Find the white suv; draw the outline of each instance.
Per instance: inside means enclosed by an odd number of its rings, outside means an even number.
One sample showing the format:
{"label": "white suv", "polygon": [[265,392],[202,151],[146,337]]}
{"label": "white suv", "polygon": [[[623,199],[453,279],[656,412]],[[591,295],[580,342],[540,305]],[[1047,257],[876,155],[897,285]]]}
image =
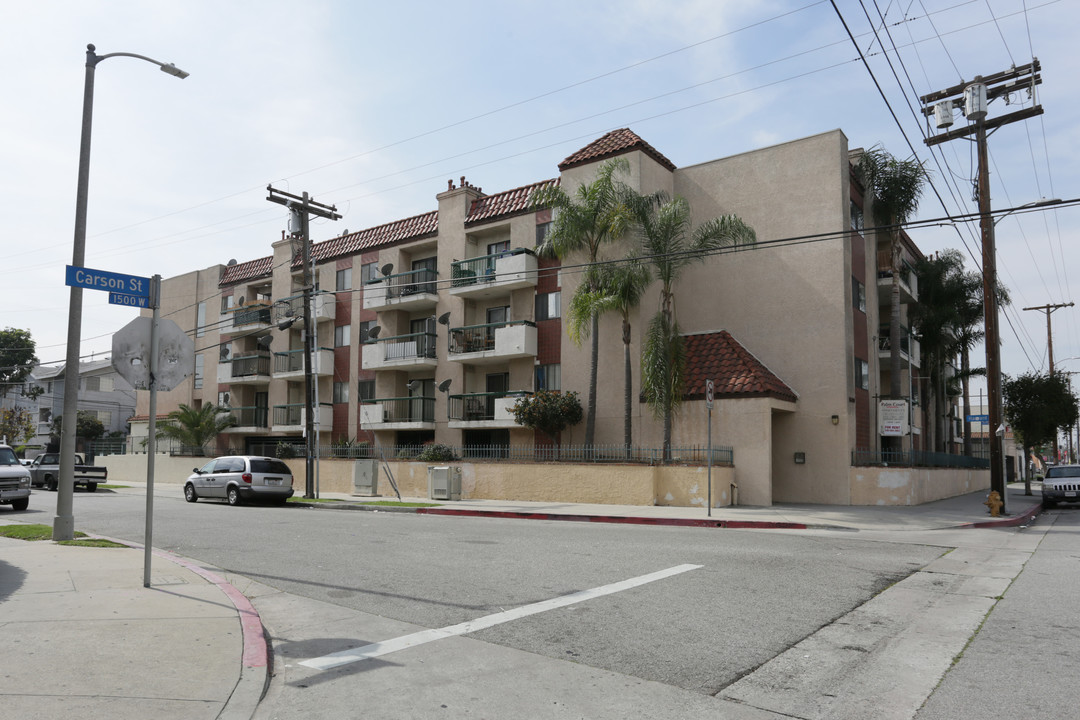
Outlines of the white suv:
{"label": "white suv", "polygon": [[1052,508],[1059,502],[1080,503],[1080,465],[1058,465],[1048,467],[1042,482],[1042,489],[1043,507]]}
{"label": "white suv", "polygon": [[226,456],[217,458],[194,470],[185,483],[184,488],[185,499],[189,502],[194,502],[200,498],[224,498],[231,505],[239,505],[243,500],[262,499],[285,503],[293,494],[291,469],[282,461],[275,458],[259,456]]}
{"label": "white suv", "polygon": [[0,445],[0,504],[11,504],[15,511],[27,510],[31,493],[31,479],[29,470],[23,465],[12,448],[6,445]]}

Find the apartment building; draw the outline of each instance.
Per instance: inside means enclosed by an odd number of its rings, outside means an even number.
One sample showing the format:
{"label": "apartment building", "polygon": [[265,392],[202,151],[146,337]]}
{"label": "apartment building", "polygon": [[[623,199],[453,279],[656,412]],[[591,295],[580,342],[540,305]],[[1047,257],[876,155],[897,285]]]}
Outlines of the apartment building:
{"label": "apartment building", "polygon": [[[388,447],[436,441],[455,446],[529,446],[551,441],[515,423],[511,409],[518,398],[544,388],[588,394],[589,346],[577,346],[566,337],[561,315],[581,280],[580,259],[542,260],[533,251],[548,230],[552,211],[532,208],[528,199],[537,188],[558,184],[569,193],[592,179],[600,162],[616,156],[629,160],[626,182],[641,192],[663,191],[688,198],[696,223],[733,212],[757,231],[757,246],[712,256],[684,271],[675,289],[677,319],[688,339],[689,375],[685,401],[673,428],[674,448],[706,445],[705,384],[716,384],[711,442],[733,448],[740,502],[765,506],[775,501],[838,503],[874,501],[858,487],[855,450],[880,450],[879,402],[889,390],[888,326],[891,279],[888,238],[864,231],[867,202],[853,168],[858,154],[839,130],[681,168],[631,130],[610,132],[561,162],[558,176],[490,195],[464,178],[448,181],[429,212],[313,244],[312,370],[321,447],[343,439],[373,441]],[[305,378],[302,306],[305,272],[297,239],[282,234],[265,257],[222,264],[162,281],[162,312],[195,336],[196,375],[157,400],[162,415],[182,403],[227,405],[238,423],[219,439],[219,449],[270,453],[280,441],[300,442],[305,424]],[[596,443],[618,445],[623,439],[622,329],[620,317],[601,318]],[[920,375],[918,345],[907,339],[907,307],[919,298],[913,273],[902,276],[904,401],[916,396]],[[648,406],[634,402],[633,435],[637,446],[660,447],[663,430]],[[655,283],[632,317],[631,357],[640,358],[642,332],[659,305]],[[901,445],[921,450],[922,414],[916,405]],[[145,434],[146,393],[142,393],[133,432]],[[564,433],[562,443],[582,443],[585,423]],[[920,253],[906,234],[902,243],[908,267]],[[624,257],[626,245],[605,248],[606,259]],[[633,367],[633,397],[641,390],[637,360]]]}

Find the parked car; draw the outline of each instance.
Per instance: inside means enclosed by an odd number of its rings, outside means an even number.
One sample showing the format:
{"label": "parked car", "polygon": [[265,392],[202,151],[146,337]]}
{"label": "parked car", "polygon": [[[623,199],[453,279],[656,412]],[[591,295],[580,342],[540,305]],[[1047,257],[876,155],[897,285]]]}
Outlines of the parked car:
{"label": "parked car", "polygon": [[225,498],[230,505],[238,505],[253,498],[285,503],[293,494],[291,470],[284,462],[276,458],[260,456],[224,456],[212,460],[200,468],[196,468],[184,484],[184,497],[189,502],[194,502],[201,498]]}
{"label": "parked car", "polygon": [[0,445],[0,504],[11,504],[14,510],[22,511],[27,509],[31,492],[31,478],[30,471],[20,463],[13,449],[6,445]]}
{"label": "parked car", "polygon": [[1052,508],[1059,502],[1076,503],[1080,502],[1080,465],[1057,465],[1047,467],[1042,483],[1042,489],[1043,507]]}
{"label": "parked car", "polygon": [[[58,491],[60,476],[60,453],[46,453],[36,457],[31,463],[30,470],[32,477],[32,482],[35,487],[45,486],[48,491]],[[99,483],[107,483],[108,468],[88,465],[84,464],[83,455],[74,454],[73,482],[75,486],[83,485],[90,492],[95,492]]]}

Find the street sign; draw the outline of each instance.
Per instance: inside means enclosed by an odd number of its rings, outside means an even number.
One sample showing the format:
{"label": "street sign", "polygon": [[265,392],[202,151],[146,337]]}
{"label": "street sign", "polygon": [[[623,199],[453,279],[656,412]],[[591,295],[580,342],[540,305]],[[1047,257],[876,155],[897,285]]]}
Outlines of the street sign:
{"label": "street sign", "polygon": [[[150,389],[150,356],[152,319],[148,317],[137,317],[114,334],[112,345],[112,367],[137,390]],[[171,390],[194,372],[194,343],[175,322],[168,319],[159,319],[159,346],[157,368],[154,379],[157,390]]]}
{"label": "street sign", "polygon": [[109,304],[120,305],[132,307],[144,308],[149,307],[149,296],[144,296],[132,295],[110,292],[108,300]]}
{"label": "street sign", "polygon": [[709,379],[706,382],[706,406],[709,410],[713,409],[714,393],[714,384],[713,380]]}
{"label": "street sign", "polygon": [[908,407],[906,400],[879,400],[878,421],[880,436],[904,436],[909,432]]}
{"label": "street sign", "polygon": [[149,298],[151,282],[149,278],[67,265],[66,270],[66,286],[106,291],[132,296]]}
{"label": "street sign", "polygon": [[980,415],[966,415],[966,422],[975,422],[985,424],[989,422],[989,418],[988,414],[984,414]]}

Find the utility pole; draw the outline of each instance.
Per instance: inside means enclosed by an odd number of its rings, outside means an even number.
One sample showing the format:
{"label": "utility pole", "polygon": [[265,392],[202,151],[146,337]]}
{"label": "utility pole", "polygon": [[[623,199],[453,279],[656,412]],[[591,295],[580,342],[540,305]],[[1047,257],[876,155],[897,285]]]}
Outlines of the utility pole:
{"label": "utility pole", "polygon": [[[989,426],[991,491],[997,491],[1003,503],[1007,503],[1004,466],[1004,431],[998,322],[996,256],[994,222],[991,211],[987,140],[988,132],[1007,124],[1042,114],[1044,109],[1038,104],[1035,89],[1041,81],[1039,60],[1033,58],[1032,63],[985,77],[977,76],[973,80],[921,97],[924,116],[933,115],[938,129],[947,129],[954,123],[953,110],[959,107],[969,122],[965,127],[926,137],[928,146],[975,134],[978,158],[977,192],[982,238],[983,290]],[[990,101],[1026,90],[1033,102],[1032,106],[988,120],[987,109]]]}
{"label": "utility pole", "polygon": [[1039,306],[1023,308],[1024,311],[1030,311],[1037,310],[1046,312],[1048,347],[1048,357],[1049,375],[1052,377],[1054,373],[1053,351],[1052,338],[1051,315],[1054,310],[1061,308],[1074,306],[1073,302],[1061,304],[1050,304]]}
{"label": "utility pole", "polygon": [[315,202],[305,191],[299,196],[275,189],[268,184],[268,200],[286,206],[294,218],[299,221],[299,233],[302,244],[303,291],[303,324],[305,391],[305,491],[304,498],[315,498],[314,479],[315,436],[314,431],[314,402],[312,360],[312,309],[311,304],[314,285],[311,266],[311,243],[309,231],[309,216],[313,215],[337,221],[342,216],[336,212],[336,207]]}

